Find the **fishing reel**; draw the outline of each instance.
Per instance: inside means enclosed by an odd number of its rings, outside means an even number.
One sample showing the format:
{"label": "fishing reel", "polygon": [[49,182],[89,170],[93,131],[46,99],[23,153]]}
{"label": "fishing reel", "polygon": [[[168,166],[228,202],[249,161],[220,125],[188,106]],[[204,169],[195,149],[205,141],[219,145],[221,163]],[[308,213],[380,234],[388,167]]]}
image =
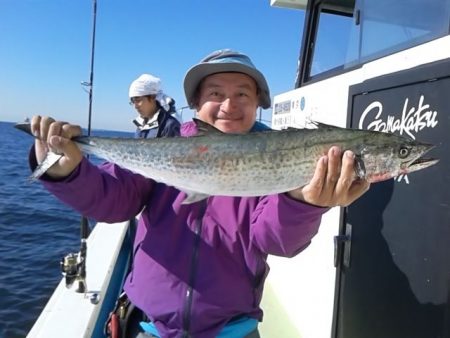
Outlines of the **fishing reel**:
{"label": "fishing reel", "polygon": [[87,289],[86,282],[86,271],[85,267],[86,251],[87,248],[85,239],[82,242],[80,252],[76,253],[70,253],[61,259],[60,265],[62,274],[65,278],[65,283],[67,288],[71,288],[75,281],[78,287],[74,290],[79,293],[85,293]]}

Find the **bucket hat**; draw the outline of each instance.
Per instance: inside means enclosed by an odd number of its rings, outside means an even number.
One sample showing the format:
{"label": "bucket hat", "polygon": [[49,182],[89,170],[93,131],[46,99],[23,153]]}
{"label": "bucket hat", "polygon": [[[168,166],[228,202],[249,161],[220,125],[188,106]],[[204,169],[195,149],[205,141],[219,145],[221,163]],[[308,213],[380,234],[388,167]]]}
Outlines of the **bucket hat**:
{"label": "bucket hat", "polygon": [[203,79],[212,74],[228,72],[236,72],[246,74],[254,79],[259,89],[259,106],[265,109],[271,107],[270,91],[266,80],[264,76],[254,65],[248,56],[239,52],[228,49],[223,49],[215,51],[207,56],[198,63],[189,69],[184,78],[184,89],[187,102],[190,108],[194,108],[194,104],[193,100],[197,89]]}

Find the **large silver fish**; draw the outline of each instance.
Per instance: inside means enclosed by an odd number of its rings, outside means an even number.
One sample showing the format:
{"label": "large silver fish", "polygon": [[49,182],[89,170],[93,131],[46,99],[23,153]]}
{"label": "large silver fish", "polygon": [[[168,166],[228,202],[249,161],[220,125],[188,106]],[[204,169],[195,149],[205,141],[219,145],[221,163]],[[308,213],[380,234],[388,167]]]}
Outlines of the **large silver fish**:
{"label": "large silver fish", "polygon": [[[332,145],[340,146],[343,150],[352,150],[356,155],[355,173],[360,178],[373,183],[426,168],[439,161],[432,159],[421,159],[421,156],[435,146],[388,133],[341,128],[317,123],[318,129],[289,129],[281,131],[267,131],[238,135],[224,134],[209,124],[196,120],[200,133],[196,136],[187,138],[183,137],[148,139],[134,139],[79,136],[73,139],[83,152],[94,155],[160,182],[176,187],[188,195],[184,203],[190,203],[203,199],[210,195],[235,196],[261,196],[289,191],[307,184],[312,178],[318,159],[325,154]],[[59,159],[61,155],[50,154],[31,176],[37,178]],[[15,127],[31,134],[29,124],[19,124]]]}

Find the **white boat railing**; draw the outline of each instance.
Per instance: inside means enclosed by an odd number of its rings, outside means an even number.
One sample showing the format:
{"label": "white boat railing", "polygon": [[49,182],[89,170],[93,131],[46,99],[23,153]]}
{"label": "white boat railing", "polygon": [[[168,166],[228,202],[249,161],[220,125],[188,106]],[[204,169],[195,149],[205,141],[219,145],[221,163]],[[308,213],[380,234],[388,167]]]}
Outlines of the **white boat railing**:
{"label": "white boat railing", "polygon": [[86,277],[87,293],[76,293],[74,284],[70,289],[66,287],[65,278],[62,279],[29,333],[27,338],[54,338],[58,337],[75,338],[100,336],[93,331],[98,332],[97,322],[102,309],[114,269],[128,228],[129,222],[112,224],[97,223],[87,240]]}

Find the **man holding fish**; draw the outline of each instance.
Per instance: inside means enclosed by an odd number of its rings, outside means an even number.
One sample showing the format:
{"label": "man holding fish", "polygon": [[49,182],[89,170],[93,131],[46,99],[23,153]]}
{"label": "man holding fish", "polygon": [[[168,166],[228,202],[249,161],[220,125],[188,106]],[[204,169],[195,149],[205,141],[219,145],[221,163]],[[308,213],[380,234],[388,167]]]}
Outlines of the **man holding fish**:
{"label": "man holding fish", "polygon": [[[259,337],[257,326],[263,315],[259,305],[268,269],[266,259],[269,254],[292,257],[307,247],[318,230],[322,215],[332,206],[347,206],[368,190],[370,183],[355,176],[355,154],[332,145],[317,161],[309,183],[286,192],[260,196],[211,196],[194,190],[178,188],[169,178],[158,180],[157,174],[152,179],[122,168],[110,162],[96,167],[86,159],[72,138],[81,135],[81,127],[45,117],[34,116],[31,125],[32,133],[37,137],[30,161],[33,170],[44,159],[49,149],[64,155],[57,163],[47,170],[41,181],[50,192],[82,214],[101,222],[116,222],[128,220],[143,210],[139,221],[134,247],[134,263],[123,288],[132,302],[150,318],[141,336],[172,337],[224,337],[228,333],[230,337]],[[219,50],[209,55],[187,72],[183,83],[188,104],[197,111],[198,122],[189,122],[182,125],[180,134],[186,137],[201,133],[220,133],[245,134],[259,131],[260,125],[255,124],[257,107],[270,108],[270,92],[265,78],[246,55],[230,50]],[[201,155],[209,151],[208,145],[196,148],[197,153],[187,154],[200,167],[194,175],[202,175]],[[234,175],[232,169],[216,175]],[[261,179],[261,187],[266,183]]]}

